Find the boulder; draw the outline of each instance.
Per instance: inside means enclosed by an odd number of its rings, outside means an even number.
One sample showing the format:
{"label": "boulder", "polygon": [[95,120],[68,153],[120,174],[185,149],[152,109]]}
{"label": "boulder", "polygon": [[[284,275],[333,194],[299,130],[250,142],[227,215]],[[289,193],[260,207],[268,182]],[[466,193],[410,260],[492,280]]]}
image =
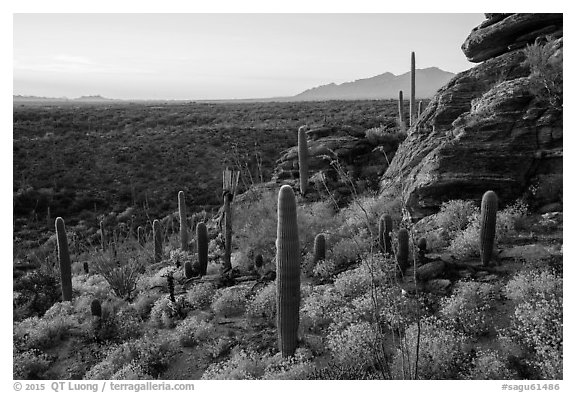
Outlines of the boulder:
{"label": "boulder", "polygon": [[[550,105],[534,95],[529,66],[524,64],[525,56],[520,47],[495,56],[484,56],[487,60],[473,68],[457,75],[434,96],[426,110],[409,130],[407,139],[401,144],[381,181],[381,193],[402,188],[404,201],[414,221],[437,212],[443,202],[454,199],[480,200],[485,190],[493,190],[498,194],[501,206],[514,202],[517,198],[528,195],[539,184],[546,184],[533,198],[535,208],[562,200],[562,175],[563,137],[562,109]],[[539,18],[514,13],[487,27],[483,27],[472,33],[480,37],[479,30],[502,29],[502,24],[526,20],[558,20],[558,15]],[[477,53],[469,41],[464,52],[477,59]],[[562,37],[554,42],[562,52]],[[532,30],[521,27],[522,35]],[[525,26],[540,26],[539,24],[526,22]],[[490,42],[487,31],[482,39]]]}
{"label": "boulder", "polygon": [[423,281],[427,281],[439,277],[444,271],[446,265],[444,261],[441,260],[439,261],[430,262],[417,268],[416,273],[418,280]]}
{"label": "boulder", "polygon": [[532,43],[539,37],[544,35],[557,33],[563,27],[563,14],[555,13],[519,13],[515,14],[489,14],[488,21],[473,29],[461,48],[470,62],[481,62],[500,55],[507,52],[513,47],[522,47],[527,44]]}

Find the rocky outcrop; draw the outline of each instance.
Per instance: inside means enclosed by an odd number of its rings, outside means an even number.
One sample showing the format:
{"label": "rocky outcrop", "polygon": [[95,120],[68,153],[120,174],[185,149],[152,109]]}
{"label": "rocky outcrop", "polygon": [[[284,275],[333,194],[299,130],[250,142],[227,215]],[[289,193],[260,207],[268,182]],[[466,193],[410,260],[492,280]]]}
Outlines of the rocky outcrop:
{"label": "rocky outcrop", "polygon": [[[388,125],[381,128],[384,132],[385,137],[371,135],[370,131],[353,129],[345,126],[326,126],[314,127],[307,131],[309,158],[309,187],[311,195],[307,197],[313,199],[330,190],[331,194],[339,201],[343,201],[352,194],[350,182],[342,176],[342,171],[353,181],[358,192],[367,187],[377,187],[379,180],[386,169],[404,135],[397,133],[395,121],[391,119]],[[288,184],[295,183],[299,177],[298,147],[295,146],[282,152],[280,157],[277,161],[273,179],[275,183]]]}
{"label": "rocky outcrop", "polygon": [[[438,92],[419,119],[409,130],[407,139],[403,142],[381,182],[382,193],[400,186],[408,209],[415,221],[438,210],[442,202],[452,199],[468,199],[479,200],[485,191],[491,189],[497,193],[504,205],[529,192],[537,207],[562,200],[562,109],[553,106],[535,95],[529,67],[524,64],[525,56],[521,48],[508,49],[511,41],[526,44],[550,33],[549,29],[541,33],[541,26],[557,25],[554,35],[562,36],[561,15],[533,16],[524,14],[498,15],[499,21],[475,29],[464,45],[464,51],[469,58],[486,60],[478,66],[459,74]],[[562,51],[562,37],[555,40],[558,51]]]}

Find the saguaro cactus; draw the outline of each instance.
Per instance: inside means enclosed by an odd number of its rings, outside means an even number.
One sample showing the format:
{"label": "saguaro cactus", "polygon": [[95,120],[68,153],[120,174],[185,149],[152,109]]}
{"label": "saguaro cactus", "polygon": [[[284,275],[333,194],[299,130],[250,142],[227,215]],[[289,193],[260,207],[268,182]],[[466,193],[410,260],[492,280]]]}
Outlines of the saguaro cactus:
{"label": "saguaro cactus", "polygon": [[405,272],[409,265],[408,263],[409,251],[409,235],[408,231],[404,228],[399,230],[397,235],[398,239],[398,248],[396,258],[397,258],[397,262],[402,272]]}
{"label": "saguaro cactus", "polygon": [[69,253],[64,220],[59,216],[55,221],[55,226],[57,237],[58,254],[60,265],[62,297],[63,301],[71,301],[72,299],[71,263]]}
{"label": "saguaro cactus", "polygon": [[491,260],[496,230],[496,218],[498,207],[498,197],[494,191],[487,191],[483,196],[481,204],[480,229],[480,253],[482,264],[486,267]]}
{"label": "saguaro cactus", "polygon": [[89,265],[87,261],[83,262],[83,269],[85,274],[88,275],[89,273]]}
{"label": "saguaro cactus", "polygon": [[392,219],[390,215],[386,214],[380,218],[379,225],[379,241],[381,249],[383,253],[391,254],[393,253],[390,233],[391,233],[393,229],[392,224]]}
{"label": "saguaro cactus", "polygon": [[418,108],[417,117],[420,118],[422,111],[422,102],[421,99],[418,103]]}
{"label": "saguaro cactus", "polygon": [[186,279],[189,279],[193,277],[193,269],[192,265],[190,261],[186,261],[184,264],[184,270]]}
{"label": "saguaro cactus", "polygon": [[308,184],[308,151],[307,138],[306,134],[307,126],[301,126],[298,130],[298,147],[299,169],[300,191],[302,195],[305,195],[307,190]]}
{"label": "saguaro cactus", "polygon": [[325,259],[326,251],[326,242],[324,234],[320,233],[321,234],[317,234],[314,240],[314,262],[318,262]]}
{"label": "saguaro cactus", "polygon": [[416,109],[415,90],[415,81],[416,77],[415,64],[415,54],[413,51],[411,54],[411,82],[410,105],[410,126],[411,126],[415,123],[416,113],[417,107]]}
{"label": "saguaro cactus", "polygon": [[137,239],[140,246],[144,247],[145,243],[145,238],[144,229],[142,226],[138,226],[137,231]]}
{"label": "saguaro cactus", "polygon": [[276,258],[277,264],[277,323],[279,348],[283,357],[294,356],[297,344],[297,336],[299,321],[300,291],[300,251],[298,233],[296,203],[294,192],[290,186],[284,185],[280,190],[278,197],[278,211],[277,238],[276,242],[277,250]]}
{"label": "saguaro cactus", "polygon": [[418,250],[418,262],[421,264],[425,263],[426,259],[425,255],[427,251],[427,242],[426,238],[422,237],[423,238],[420,238],[417,244]]}
{"label": "saguaro cactus", "polygon": [[178,196],[178,203],[180,226],[180,241],[181,249],[185,251],[188,249],[188,234],[187,227],[186,208],[185,195],[183,191],[179,191]]}
{"label": "saguaro cactus", "polygon": [[101,317],[102,315],[102,310],[100,301],[97,299],[93,299],[91,303],[91,315],[97,317]]}
{"label": "saguaro cactus", "polygon": [[208,258],[208,235],[207,228],[204,222],[199,222],[196,226],[196,239],[198,258],[200,269],[200,273],[202,276],[206,275],[207,270]]}
{"label": "saguaro cactus", "polygon": [[254,265],[257,270],[258,269],[262,267],[264,263],[263,258],[264,257],[260,254],[259,254],[255,256]]}
{"label": "saguaro cactus", "polygon": [[153,226],[154,252],[154,257],[155,263],[157,263],[161,262],[162,258],[162,237],[160,221],[156,219],[153,222]]}
{"label": "saguaro cactus", "polygon": [[107,245],[105,232],[104,227],[104,222],[102,221],[101,220],[99,224],[100,226],[101,244],[103,252],[104,251],[106,251]]}
{"label": "saguaro cactus", "polygon": [[404,91],[400,90],[398,96],[398,104],[399,120],[400,124],[404,124],[404,107],[403,92]]}

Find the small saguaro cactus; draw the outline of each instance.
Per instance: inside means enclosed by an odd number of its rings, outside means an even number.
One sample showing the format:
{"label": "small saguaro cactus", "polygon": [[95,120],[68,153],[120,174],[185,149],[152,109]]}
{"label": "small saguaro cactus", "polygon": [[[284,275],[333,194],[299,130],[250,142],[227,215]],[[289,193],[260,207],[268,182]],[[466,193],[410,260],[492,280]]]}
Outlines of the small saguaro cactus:
{"label": "small saguaro cactus", "polygon": [[189,279],[193,277],[193,269],[192,264],[190,261],[186,261],[184,265],[184,271],[186,279]]}
{"label": "small saguaro cactus", "polygon": [[87,261],[86,260],[83,264],[83,269],[85,274],[88,275],[89,273],[89,265]]}
{"label": "small saguaro cactus", "polygon": [[314,240],[314,262],[316,263],[320,261],[325,259],[326,253],[326,244],[325,235],[321,233],[317,234]]}
{"label": "small saguaro cactus", "polygon": [[255,268],[258,269],[262,267],[264,263],[263,261],[263,257],[261,254],[257,254],[255,258],[254,263]]}
{"label": "small saguaro cactus", "polygon": [[404,124],[404,107],[403,92],[404,91],[400,90],[398,96],[398,106],[399,118],[399,122],[400,124]]}
{"label": "small saguaro cactus", "polygon": [[187,221],[186,204],[185,199],[185,195],[183,191],[179,191],[178,196],[178,206],[180,225],[180,241],[181,249],[185,251],[188,249],[188,240]]}
{"label": "small saguaro cactus", "polygon": [[93,299],[90,306],[91,310],[91,315],[97,317],[101,317],[102,315],[102,309],[100,301],[97,299]]}
{"label": "small saguaro cactus", "polygon": [[490,190],[484,193],[481,204],[480,229],[480,253],[482,264],[486,267],[490,262],[492,255],[496,230],[496,218],[498,207],[498,198],[495,192]]}
{"label": "small saguaro cactus", "polygon": [[208,258],[208,235],[207,228],[204,222],[199,222],[196,226],[196,241],[198,258],[200,270],[200,275],[204,276],[207,272]]}
{"label": "small saguaro cactus", "polygon": [[160,221],[156,219],[153,222],[153,226],[154,252],[154,259],[155,263],[157,263],[161,262],[162,258],[162,237]]}
{"label": "small saguaro cactus", "polygon": [[142,226],[138,226],[137,231],[137,239],[140,246],[143,247],[145,246],[145,238],[144,229]]}
{"label": "small saguaro cactus", "polygon": [[382,252],[386,254],[392,254],[393,252],[392,248],[391,233],[393,229],[391,215],[385,214],[380,218],[379,225],[379,241]]}
{"label": "small saguaro cactus", "polygon": [[416,89],[415,87],[416,81],[415,58],[415,53],[411,51],[411,81],[410,104],[410,127],[415,123],[416,115],[416,109],[417,111],[416,104],[415,93]]}
{"label": "small saguaro cactus", "polygon": [[71,301],[72,299],[71,263],[69,253],[64,220],[59,216],[55,221],[55,226],[57,237],[58,254],[60,265],[62,297],[63,301]]}
{"label": "small saguaro cactus", "polygon": [[418,107],[417,116],[419,119],[422,112],[422,103],[421,99],[418,103]]}
{"label": "small saguaro cactus", "polygon": [[402,272],[405,272],[409,265],[408,263],[409,251],[409,235],[408,231],[404,228],[403,228],[398,231],[397,237],[398,243],[397,253],[396,256],[397,262]]}
{"label": "small saguaro cactus", "polygon": [[107,246],[106,237],[104,226],[104,222],[102,221],[101,220],[99,224],[100,226],[101,246],[103,251],[106,251]]}
{"label": "small saguaro cactus", "polygon": [[297,337],[299,322],[300,292],[300,251],[298,233],[296,199],[291,186],[285,185],[280,188],[278,199],[278,214],[276,247],[277,247],[276,259],[277,263],[277,323],[279,348],[283,357],[289,357],[294,355],[297,344]]}
{"label": "small saguaro cactus", "polygon": [[301,194],[305,195],[307,190],[308,184],[308,149],[307,138],[306,134],[307,126],[301,126],[298,130],[298,154],[300,189]]}

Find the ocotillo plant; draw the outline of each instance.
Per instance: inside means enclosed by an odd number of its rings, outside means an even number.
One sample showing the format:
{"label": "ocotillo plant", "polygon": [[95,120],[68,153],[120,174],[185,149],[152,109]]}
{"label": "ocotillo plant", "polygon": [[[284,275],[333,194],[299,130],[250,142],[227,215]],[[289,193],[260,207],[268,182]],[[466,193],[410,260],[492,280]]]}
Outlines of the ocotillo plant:
{"label": "ocotillo plant", "polygon": [[411,54],[411,82],[410,105],[410,126],[412,126],[415,122],[416,112],[415,89],[415,81],[416,77],[415,64],[415,54],[413,51]]}
{"label": "ocotillo plant", "polygon": [[104,227],[104,222],[102,221],[100,221],[99,226],[100,224],[100,228],[101,242],[102,250],[105,251],[107,245],[105,232]]}
{"label": "ocotillo plant", "polygon": [[102,315],[102,310],[100,301],[97,299],[93,299],[91,303],[91,314],[92,316],[101,317]]}
{"label": "ocotillo plant", "polygon": [[409,265],[408,258],[409,260],[409,235],[408,231],[404,228],[403,228],[398,231],[397,237],[398,243],[397,255],[396,256],[397,262],[402,272],[405,272]]}
{"label": "ocotillo plant", "polygon": [[482,264],[486,267],[491,260],[496,230],[496,218],[498,207],[498,197],[494,191],[487,191],[483,196],[481,204],[480,229],[480,253]]}
{"label": "ocotillo plant", "polygon": [[317,234],[314,240],[314,262],[316,263],[320,261],[325,259],[326,251],[326,242],[324,234],[319,233],[321,234]]}
{"label": "ocotillo plant", "polygon": [[278,209],[277,238],[276,242],[277,250],[276,256],[277,266],[277,323],[279,348],[283,357],[293,356],[296,350],[299,321],[300,289],[300,251],[298,233],[296,203],[294,192],[290,186],[284,185],[280,190],[278,197]]}
{"label": "ocotillo plant", "polygon": [[58,254],[60,266],[62,297],[63,301],[71,301],[72,299],[71,263],[69,253],[64,220],[59,216],[55,221],[55,225],[57,237]]}
{"label": "ocotillo plant", "polygon": [[207,228],[204,222],[199,222],[196,226],[196,241],[198,258],[200,269],[200,273],[203,277],[207,272],[208,256],[208,235]]}
{"label": "ocotillo plant", "polygon": [[399,119],[399,123],[403,125],[404,125],[404,110],[403,91],[401,90],[399,91],[398,100],[398,105]]}
{"label": "ocotillo plant", "polygon": [[145,240],[144,229],[142,226],[138,226],[137,231],[137,237],[139,245],[143,247],[145,246]]}
{"label": "ocotillo plant", "polygon": [[386,214],[380,218],[379,225],[379,239],[380,247],[383,253],[390,254],[393,252],[392,247],[392,243],[390,235],[393,229],[392,224],[392,219],[390,215]]}
{"label": "ocotillo plant", "polygon": [[227,271],[232,268],[231,263],[232,235],[232,223],[231,204],[236,192],[240,173],[227,168],[223,173],[223,195],[224,209],[225,229],[224,233],[225,241],[225,249],[223,265],[223,270]]}
{"label": "ocotillo plant", "polygon": [[301,126],[298,130],[298,147],[299,169],[300,191],[302,195],[305,195],[307,190],[308,184],[308,151],[307,138],[306,134],[307,126]]}
{"label": "ocotillo plant", "polygon": [[153,222],[153,226],[154,252],[154,259],[155,263],[157,263],[161,262],[162,258],[162,237],[161,228],[159,220],[155,219]]}
{"label": "ocotillo plant", "polygon": [[186,206],[185,199],[185,195],[183,191],[179,191],[178,196],[178,206],[180,225],[180,241],[181,249],[185,252],[188,248],[188,240],[187,221]]}

